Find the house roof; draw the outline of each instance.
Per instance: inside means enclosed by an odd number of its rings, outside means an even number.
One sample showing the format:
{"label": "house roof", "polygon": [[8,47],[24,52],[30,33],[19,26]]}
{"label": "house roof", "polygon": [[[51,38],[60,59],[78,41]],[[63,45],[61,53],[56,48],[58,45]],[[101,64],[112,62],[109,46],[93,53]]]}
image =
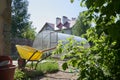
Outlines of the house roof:
{"label": "house roof", "polygon": [[65,26],[63,27],[70,28],[70,24],[68,21],[62,25]]}
{"label": "house roof", "polygon": [[50,25],[48,26],[51,27],[54,31],[54,26],[56,26],[52,23],[46,22],[42,28],[39,32],[39,33],[43,30],[46,25]]}
{"label": "house roof", "polygon": [[[74,20],[72,20],[67,22],[63,25],[62,23],[62,28],[63,30],[70,29],[72,28],[76,21]],[[60,29],[57,27],[54,28],[55,31],[59,31]],[[65,27],[68,25],[69,25],[69,28]]]}
{"label": "house roof", "polygon": [[46,22],[46,24],[47,24],[52,28],[54,29],[54,25],[55,24]]}

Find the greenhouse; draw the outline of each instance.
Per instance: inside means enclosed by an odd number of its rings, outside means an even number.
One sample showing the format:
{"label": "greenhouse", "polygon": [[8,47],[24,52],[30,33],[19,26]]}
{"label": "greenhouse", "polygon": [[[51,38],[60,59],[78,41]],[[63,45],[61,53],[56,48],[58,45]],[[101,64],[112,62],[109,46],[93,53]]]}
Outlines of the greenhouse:
{"label": "greenhouse", "polygon": [[[33,47],[37,49],[42,50],[44,49],[56,47],[58,43],[58,41],[62,40],[66,40],[66,39],[71,37],[71,35],[74,39],[75,40],[78,42],[85,41],[87,40],[85,39],[80,37],[67,34],[57,32],[46,30],[44,31],[43,31],[37,34],[37,35],[33,43]],[[89,46],[89,44],[84,45],[87,46]]]}

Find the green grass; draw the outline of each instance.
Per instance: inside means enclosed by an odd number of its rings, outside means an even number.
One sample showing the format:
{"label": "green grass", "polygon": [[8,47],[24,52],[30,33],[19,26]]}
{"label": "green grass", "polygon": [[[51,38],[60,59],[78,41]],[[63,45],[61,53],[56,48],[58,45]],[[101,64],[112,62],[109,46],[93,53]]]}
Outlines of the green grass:
{"label": "green grass", "polygon": [[[58,63],[53,60],[46,60],[46,61],[38,64],[36,68],[37,71],[40,71],[44,73],[50,73],[55,72],[59,70],[59,66]],[[30,68],[31,66],[31,64],[27,64],[27,67]],[[35,65],[37,64],[33,63],[33,68],[35,68]]]}
{"label": "green grass", "polygon": [[[51,60],[47,60],[46,62],[39,63],[37,66],[36,70],[32,70],[30,69],[31,65],[32,64],[27,64],[27,68],[23,71],[22,71],[18,69],[16,69],[15,74],[14,76],[15,80],[21,80],[26,79],[24,80],[28,79],[26,80],[33,78],[43,75],[47,73],[53,73],[58,71],[59,70],[59,66],[58,63],[52,60],[51,62]],[[35,63],[33,63],[33,66],[35,66]]]}
{"label": "green grass", "polygon": [[59,67],[57,62],[46,62],[38,64],[37,69],[38,71],[42,71],[44,73],[50,73],[55,72],[59,70]]}

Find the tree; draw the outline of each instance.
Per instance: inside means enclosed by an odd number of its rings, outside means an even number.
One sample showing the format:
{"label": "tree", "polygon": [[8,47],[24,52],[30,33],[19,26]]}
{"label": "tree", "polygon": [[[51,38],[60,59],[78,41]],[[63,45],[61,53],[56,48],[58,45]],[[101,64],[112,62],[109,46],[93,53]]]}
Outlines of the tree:
{"label": "tree", "polygon": [[34,32],[35,28],[33,28],[30,21],[29,22],[30,13],[29,15],[27,9],[28,5],[28,1],[26,0],[13,0],[12,5],[12,26],[11,31],[13,39],[15,37],[27,38],[30,39],[27,37],[24,36],[26,35],[22,35],[27,33],[28,35],[28,32],[29,34],[30,28],[33,33],[30,33],[29,36],[31,34],[33,37],[34,39],[35,35],[35,30]]}
{"label": "tree", "polygon": [[21,34],[23,38],[30,39],[30,40],[34,40],[35,38],[35,33],[36,35],[35,28],[30,27],[32,23],[29,23],[28,27],[24,30],[27,30],[25,31]]}
{"label": "tree", "polygon": [[[83,6],[87,5],[85,6],[89,9],[83,13],[86,17],[85,23],[87,21],[93,21],[95,22],[95,26],[88,29],[86,34],[87,38],[87,40],[92,42],[93,44],[91,47],[87,48],[86,48],[83,46],[79,46],[79,45],[74,43],[74,40],[70,39],[68,43],[66,45],[64,44],[59,43],[59,44],[57,47],[56,53],[64,53],[62,52],[68,53],[63,56],[64,59],[67,56],[72,58],[70,59],[63,64],[63,68],[65,69],[69,66],[67,65],[71,65],[79,70],[79,79],[82,80],[119,80],[120,76],[120,36],[119,38],[120,30],[120,26],[119,28],[120,22],[120,1],[118,0],[82,0],[82,1],[81,5]],[[74,2],[74,0],[71,0],[71,2]],[[84,43],[78,43],[82,45]]]}
{"label": "tree", "polygon": [[0,0],[0,55],[10,55],[10,32],[11,26],[10,28],[11,20],[11,0]]}
{"label": "tree", "polygon": [[[103,75],[101,77],[109,79],[114,79],[116,80],[120,78],[120,62],[119,64],[120,58],[120,54],[119,56],[120,48],[120,36],[119,38],[120,30],[120,26],[119,28],[120,22],[120,10],[120,2],[119,0],[113,1],[115,0],[95,0],[97,1],[91,0],[81,0],[87,5],[85,6],[89,9],[85,12],[85,14],[88,20],[94,20],[96,25],[94,30],[90,32],[90,31],[86,34],[89,38],[89,41],[91,41],[95,44],[94,45],[91,49],[91,54],[95,53],[101,57],[101,58],[97,60],[101,62],[97,63],[100,65],[100,69],[103,73]],[[96,36],[96,38],[93,37]],[[95,66],[94,68],[96,68]],[[94,35],[91,35],[92,34]]]}
{"label": "tree", "polygon": [[87,29],[89,29],[91,25],[90,26],[90,22],[84,23],[85,15],[82,13],[80,13],[76,22],[72,29],[73,35],[80,36],[81,36],[81,35],[86,33]]}

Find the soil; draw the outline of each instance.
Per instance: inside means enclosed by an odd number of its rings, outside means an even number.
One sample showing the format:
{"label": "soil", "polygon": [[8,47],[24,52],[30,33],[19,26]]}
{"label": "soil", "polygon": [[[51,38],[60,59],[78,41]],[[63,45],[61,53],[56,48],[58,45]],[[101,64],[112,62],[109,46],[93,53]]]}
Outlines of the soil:
{"label": "soil", "polygon": [[61,64],[65,61],[58,61],[60,70],[58,72],[54,73],[50,73],[43,75],[45,76],[38,77],[40,78],[36,80],[76,80],[78,78],[78,74],[77,71],[71,68],[68,69],[64,71],[61,66],[63,65]]}

